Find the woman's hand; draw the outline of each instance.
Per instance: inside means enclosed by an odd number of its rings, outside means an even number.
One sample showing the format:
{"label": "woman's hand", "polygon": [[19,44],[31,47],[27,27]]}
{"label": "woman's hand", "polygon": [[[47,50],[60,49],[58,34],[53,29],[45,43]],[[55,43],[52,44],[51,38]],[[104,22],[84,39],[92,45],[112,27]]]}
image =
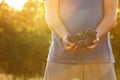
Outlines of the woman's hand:
{"label": "woman's hand", "polygon": [[68,40],[67,36],[69,35],[65,35],[63,38],[63,40],[64,48],[69,51],[76,51],[78,47],[75,43],[72,43]]}
{"label": "woman's hand", "polygon": [[[76,51],[80,49],[80,48],[78,48],[78,46],[74,43],[72,43],[68,40],[67,35],[63,37],[63,40],[64,48],[69,51]],[[94,40],[92,45],[90,46],[89,46],[82,48],[81,49],[86,50],[90,50],[95,48],[99,42],[100,40],[98,36],[96,34],[96,39]]]}
{"label": "woman's hand", "polygon": [[96,38],[97,39],[93,40],[93,44],[91,46],[87,46],[87,47],[81,49],[87,50],[90,50],[95,48],[99,42],[100,40],[98,36],[96,34]]}

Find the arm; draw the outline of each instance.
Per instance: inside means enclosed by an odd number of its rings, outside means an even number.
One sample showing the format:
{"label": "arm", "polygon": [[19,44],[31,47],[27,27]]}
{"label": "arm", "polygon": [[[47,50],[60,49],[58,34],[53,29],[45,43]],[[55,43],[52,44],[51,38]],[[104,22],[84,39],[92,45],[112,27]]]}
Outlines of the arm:
{"label": "arm", "polygon": [[50,29],[54,32],[61,38],[63,38],[66,34],[70,34],[69,33],[60,19],[59,14],[59,0],[45,0],[45,4],[46,16],[46,21],[50,27]]}
{"label": "arm", "polygon": [[97,34],[99,38],[100,38],[106,34],[106,33],[110,31],[112,27],[116,20],[117,16],[118,2],[118,0],[104,0],[104,15],[103,19],[96,29],[96,31],[99,33]]}
{"label": "arm", "polygon": [[100,38],[106,34],[106,33],[110,31],[117,18],[117,14],[118,4],[118,0],[104,0],[104,8],[103,6],[104,10],[104,16],[101,22],[96,29],[97,33],[97,38],[93,41],[93,45],[87,47],[86,49],[89,49],[87,50],[92,49],[96,47],[98,43]]}
{"label": "arm", "polygon": [[45,0],[45,4],[46,16],[46,20],[48,24],[49,26],[50,24],[50,29],[58,35],[63,41],[64,46],[66,50],[72,50],[73,51],[77,49],[77,45],[75,45],[75,44],[68,41],[66,35],[69,34],[69,33],[60,19],[59,12],[59,0]]}

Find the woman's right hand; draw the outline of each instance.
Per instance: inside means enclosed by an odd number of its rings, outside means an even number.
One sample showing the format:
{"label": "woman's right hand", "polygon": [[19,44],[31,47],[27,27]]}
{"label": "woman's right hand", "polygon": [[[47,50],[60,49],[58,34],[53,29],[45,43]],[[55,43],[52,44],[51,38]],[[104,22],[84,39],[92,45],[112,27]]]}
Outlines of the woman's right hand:
{"label": "woman's right hand", "polygon": [[75,51],[79,48],[78,47],[75,43],[71,43],[68,39],[67,36],[69,35],[65,35],[63,38],[63,40],[64,48],[69,51]]}

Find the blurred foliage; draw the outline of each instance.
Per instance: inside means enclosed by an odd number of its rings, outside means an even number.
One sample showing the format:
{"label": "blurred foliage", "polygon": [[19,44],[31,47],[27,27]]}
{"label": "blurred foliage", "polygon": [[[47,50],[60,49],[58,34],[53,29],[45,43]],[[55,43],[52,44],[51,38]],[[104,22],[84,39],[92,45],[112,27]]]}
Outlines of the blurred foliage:
{"label": "blurred foliage", "polygon": [[[22,11],[13,10],[15,9],[10,7],[9,7],[7,3],[4,2],[4,0],[2,0],[2,3],[0,3],[0,72],[2,72],[8,74],[12,74],[20,76],[22,75],[26,76],[43,75],[44,73],[46,61],[48,53],[51,40],[51,36],[50,31],[45,21],[44,14],[45,14],[44,7],[44,3],[37,2],[39,1],[37,0],[28,0],[25,4]],[[116,24],[113,28],[111,32],[111,37],[113,49],[116,61],[116,65],[115,63],[117,76],[120,80],[120,67],[119,69],[120,63],[120,49],[119,51],[120,45],[120,26],[120,15],[118,12],[118,18],[116,22]]]}
{"label": "blurred foliage", "polygon": [[50,31],[48,28],[46,22],[45,24],[44,12],[45,14],[44,7],[44,3],[41,3],[36,0],[28,0],[28,2],[26,2],[22,11],[19,11],[15,10],[7,5],[4,1],[0,4],[0,70],[1,72],[10,73],[18,75],[42,75],[44,71],[46,60],[46,59],[48,52],[51,38]]}
{"label": "blurred foliage", "polygon": [[[115,66],[116,69],[117,79],[120,80],[120,34],[119,36],[120,32],[120,4],[118,7],[118,17],[116,22],[114,26],[111,31],[111,41],[113,49],[113,51],[115,58],[116,61]],[[120,2],[119,1],[119,3],[120,3]]]}

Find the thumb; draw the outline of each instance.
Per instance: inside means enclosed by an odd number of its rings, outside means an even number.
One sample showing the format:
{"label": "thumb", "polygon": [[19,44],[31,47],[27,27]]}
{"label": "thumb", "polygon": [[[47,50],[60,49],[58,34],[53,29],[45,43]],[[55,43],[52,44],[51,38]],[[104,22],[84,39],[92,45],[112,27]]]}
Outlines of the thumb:
{"label": "thumb", "polygon": [[93,42],[94,43],[96,43],[100,41],[99,37],[97,35],[96,38]]}

